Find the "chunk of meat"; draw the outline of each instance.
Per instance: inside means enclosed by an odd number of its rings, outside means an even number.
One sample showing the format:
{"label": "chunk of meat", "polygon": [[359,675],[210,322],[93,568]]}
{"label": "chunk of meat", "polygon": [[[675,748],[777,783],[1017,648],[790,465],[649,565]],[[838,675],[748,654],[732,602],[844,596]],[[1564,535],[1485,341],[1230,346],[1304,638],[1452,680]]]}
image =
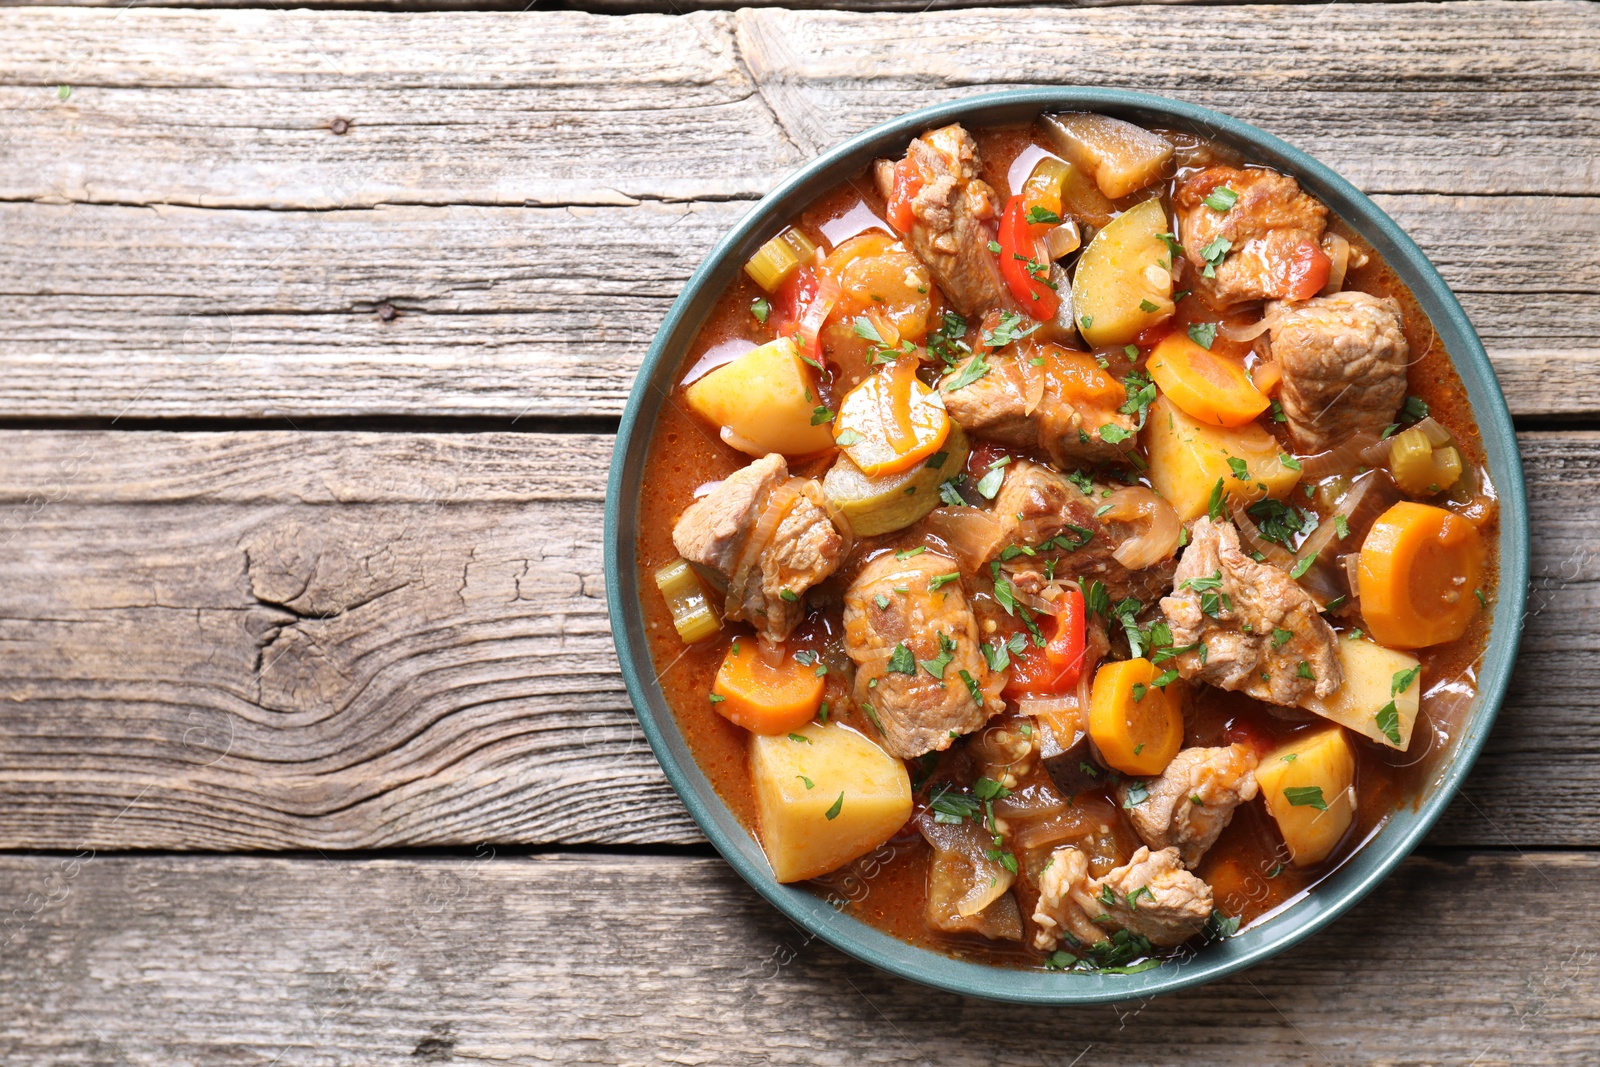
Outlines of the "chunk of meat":
{"label": "chunk of meat", "polygon": [[1090,944],[1109,939],[1109,931],[1120,928],[1148,939],[1153,946],[1173,947],[1202,931],[1213,910],[1212,888],[1181,866],[1177,849],[1168,848],[1153,852],[1145,846],[1136,851],[1127,863],[1099,879],[1089,877],[1087,858],[1073,846],[1057,848],[1039,880],[1040,895],[1034,913],[1034,947],[1047,951],[1056,947],[1063,933],[1070,933],[1077,941]]}
{"label": "chunk of meat", "polygon": [[784,457],[773,452],[734,473],[683,512],[673,530],[673,545],[684,558],[714,575],[726,592],[725,615],[729,620],[750,622],[763,636],[775,641],[785,640],[805,616],[804,593],[836,571],[849,546],[822,506],[821,486],[813,479],[790,478]]}
{"label": "chunk of meat", "polygon": [[1395,299],[1350,290],[1284,309],[1270,331],[1272,355],[1282,369],[1281,403],[1297,448],[1307,452],[1325,451],[1356,433],[1379,434],[1394,421],[1407,389],[1407,364],[1410,352],[1403,330],[1400,306]]}
{"label": "chunk of meat", "polygon": [[1314,601],[1285,571],[1271,564],[1256,562],[1242,552],[1234,525],[1201,517],[1190,527],[1190,543],[1178,563],[1171,595],[1160,600],[1176,647],[1197,646],[1172,661],[1184,678],[1201,681],[1229,690],[1238,690],[1269,703],[1292,707],[1311,694],[1326,698],[1343,682],[1334,632],[1318,613]]}
{"label": "chunk of meat", "polygon": [[[1135,420],[1118,409],[1128,400],[1125,388],[1085,353],[1069,352],[1054,344],[1018,346],[1012,350],[970,357],[942,379],[937,387],[947,412],[965,430],[1017,448],[1043,448],[1054,462],[1064,465],[1119,460],[1136,445]],[[989,364],[990,371],[964,385],[960,385],[973,362],[980,359]],[[1115,428],[1111,441],[1102,434],[1107,426]]]}
{"label": "chunk of meat", "polygon": [[[1268,169],[1212,166],[1185,180],[1173,198],[1179,215],[1180,240],[1195,274],[1195,290],[1218,309],[1251,301],[1282,298],[1307,299],[1320,290],[1328,277],[1329,259],[1321,244],[1327,221],[1327,207],[1301,191],[1295,179]],[[1216,190],[1226,187],[1238,196],[1225,212],[1204,203]],[[1207,251],[1213,252],[1214,277],[1206,277]]]}
{"label": "chunk of meat", "polygon": [[[979,177],[981,166],[977,144],[961,125],[953,124],[925,134],[910,143],[907,153],[923,183],[910,204],[914,222],[909,236],[916,255],[930,268],[940,289],[951,305],[966,316],[994,307],[1013,307],[996,259],[988,247],[996,232],[986,223],[998,215],[995,191]],[[893,164],[879,160],[875,176],[886,200],[891,192]]]}
{"label": "chunk of meat", "polygon": [[885,750],[899,759],[948,748],[957,737],[975,731],[1004,706],[998,694],[1004,676],[991,676],[980,650],[977,623],[959,580],[935,581],[959,572],[955,560],[928,551],[902,560],[887,551],[865,565],[845,593],[843,621],[846,651],[857,666],[854,699],[882,729]]}
{"label": "chunk of meat", "polygon": [[1197,747],[1181,750],[1159,777],[1141,783],[1149,795],[1135,804],[1134,783],[1126,782],[1119,786],[1119,798],[1141,840],[1154,849],[1176,848],[1184,866],[1194,868],[1231,820],[1237,806],[1255,798],[1259,789],[1253,773],[1257,762],[1252,751],[1244,745],[1236,744],[1224,747]]}
{"label": "chunk of meat", "polygon": [[[1006,565],[1018,587],[1032,593],[1042,587],[1048,561],[1055,560],[1053,573],[1060,578],[1102,581],[1113,602],[1130,596],[1148,604],[1168,588],[1175,565],[1170,558],[1143,570],[1131,571],[1113,558],[1114,551],[1130,531],[1121,524],[1106,522],[1096,514],[1097,504],[1066,476],[1029,460],[1017,460],[1008,467],[990,514],[997,522],[998,536],[987,558],[994,561],[1011,545],[1036,548],[1036,555],[1016,554]],[[1039,551],[1037,546],[1061,537],[1077,547],[1064,551],[1059,540],[1049,550]]]}

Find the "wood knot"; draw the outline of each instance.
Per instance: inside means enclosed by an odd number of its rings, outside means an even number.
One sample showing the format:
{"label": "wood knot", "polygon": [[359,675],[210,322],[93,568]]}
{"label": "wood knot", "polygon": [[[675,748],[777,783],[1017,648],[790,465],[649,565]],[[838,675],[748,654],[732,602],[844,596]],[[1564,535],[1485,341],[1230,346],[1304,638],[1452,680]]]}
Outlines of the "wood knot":
{"label": "wood knot", "polygon": [[378,305],[376,309],[377,316],[381,321],[386,322],[392,321],[396,318],[398,313],[395,307],[386,301]]}
{"label": "wood knot", "polygon": [[349,130],[351,126],[351,122],[341,117],[332,120],[329,125],[329,129],[333,134],[341,136],[346,134]]}

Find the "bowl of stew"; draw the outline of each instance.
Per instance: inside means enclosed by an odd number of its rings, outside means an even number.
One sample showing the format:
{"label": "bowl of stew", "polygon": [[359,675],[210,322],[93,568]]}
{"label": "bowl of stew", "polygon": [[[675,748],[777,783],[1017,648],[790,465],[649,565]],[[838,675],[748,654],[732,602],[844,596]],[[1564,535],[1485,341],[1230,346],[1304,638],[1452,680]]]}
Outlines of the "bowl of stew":
{"label": "bowl of stew", "polygon": [[793,921],[860,960],[937,988],[1010,1001],[1083,1004],[1174,991],[1253,965],[1324,926],[1383,880],[1435,822],[1480,750],[1508,681],[1519,637],[1529,551],[1520,463],[1506,404],[1470,322],[1426,257],[1377,206],[1325,166],[1258,129],[1195,105],[1120,91],[1062,88],[990,94],[910,113],[841,144],[779,184],[712,251],[671,309],[640,371],[617,440],[607,500],[606,561],[612,627],[629,691],[655,755],[698,824],[738,873]]}

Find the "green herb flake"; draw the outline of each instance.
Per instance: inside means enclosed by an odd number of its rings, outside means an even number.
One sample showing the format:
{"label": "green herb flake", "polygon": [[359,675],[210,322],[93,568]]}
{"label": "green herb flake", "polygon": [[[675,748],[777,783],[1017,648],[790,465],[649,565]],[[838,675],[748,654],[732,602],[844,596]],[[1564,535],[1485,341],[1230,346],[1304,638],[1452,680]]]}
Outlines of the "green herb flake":
{"label": "green herb flake", "polygon": [[1272,634],[1273,648],[1276,650],[1281,649],[1294,635],[1291,630],[1280,628],[1275,628]]}
{"label": "green herb flake", "polygon": [[1404,693],[1416,682],[1421,670],[1420,666],[1394,673],[1391,685],[1391,695],[1396,696]]}
{"label": "green herb flake", "polygon": [[810,423],[814,426],[823,425],[833,421],[835,417],[835,413],[825,405],[820,405],[813,409]]}
{"label": "green herb flake", "polygon": [[1140,300],[1139,310],[1147,314],[1155,312],[1159,310],[1159,306],[1147,298]]}
{"label": "green herb flake", "polygon": [[1315,676],[1311,669],[1306,661],[1299,661],[1297,668],[1297,676],[1303,679],[1314,680]]}
{"label": "green herb flake", "polygon": [[1055,212],[1036,205],[1029,207],[1024,218],[1030,224],[1045,224],[1052,225],[1061,224],[1062,218]]}
{"label": "green herb flake", "polygon": [[797,743],[812,744],[811,740],[803,735],[792,732],[788,734],[788,738],[793,742]]}
{"label": "green herb flake", "polygon": [[833,821],[841,813],[844,798],[844,794],[842,790],[833,804],[825,813],[826,820]]}
{"label": "green herb flake", "polygon": [[987,375],[992,368],[980,355],[974,355],[956,374],[947,391],[952,392],[957,391],[970,385]]}
{"label": "green herb flake", "polygon": [[1219,476],[1211,492],[1208,507],[1208,516],[1213,523],[1221,520],[1223,513],[1224,479]]}
{"label": "green herb flake", "polygon": [[1239,198],[1238,194],[1226,186],[1219,186],[1202,201],[1205,206],[1220,213],[1225,213],[1231,209]]}
{"label": "green herb flake", "polygon": [[1401,744],[1401,736],[1399,714],[1396,703],[1391,701],[1376,713],[1375,720],[1379,729],[1390,742],[1397,746]]}
{"label": "green herb flake", "polygon": [[1291,578],[1299,579],[1308,571],[1315,561],[1316,555],[1309,555],[1296,563],[1289,572]]}
{"label": "green herb flake", "polygon": [[1305,787],[1288,787],[1284,789],[1284,796],[1289,802],[1291,806],[1308,806],[1320,811],[1327,811],[1327,806],[1320,786],[1307,786]]}
{"label": "green herb flake", "polygon": [[914,675],[916,667],[914,655],[903,642],[896,645],[890,657],[886,668],[888,672],[899,673],[907,675]]}
{"label": "green herb flake", "polygon": [[709,701],[714,704],[724,702],[726,698],[722,694],[712,693],[709,696]]}
{"label": "green herb flake", "polygon": [[952,572],[948,574],[932,576],[929,581],[929,587],[930,591],[934,591],[951,582],[959,581],[960,577],[960,572]]}
{"label": "green herb flake", "polygon": [[799,598],[792,590],[786,589],[782,589],[779,594],[782,599],[787,602],[792,603],[798,602]]}
{"label": "green herb flake", "polygon": [[758,321],[764,324],[767,322],[770,314],[770,304],[766,298],[762,297],[756,297],[751,304],[751,313]]}
{"label": "green herb flake", "polygon": [[958,672],[975,704],[982,708],[985,702],[983,692],[973,677],[967,670],[963,669]]}
{"label": "green herb flake", "polygon": [[911,558],[921,554],[927,551],[926,546],[918,546],[913,548],[896,550],[895,555],[895,560],[903,560]]}
{"label": "green herb flake", "polygon": [[1218,324],[1213,322],[1191,324],[1187,329],[1187,333],[1191,340],[1203,348],[1210,350],[1214,342],[1217,332]]}
{"label": "green herb flake", "polygon": [[810,790],[814,788],[814,781],[803,775],[796,775],[803,783],[806,789]]}

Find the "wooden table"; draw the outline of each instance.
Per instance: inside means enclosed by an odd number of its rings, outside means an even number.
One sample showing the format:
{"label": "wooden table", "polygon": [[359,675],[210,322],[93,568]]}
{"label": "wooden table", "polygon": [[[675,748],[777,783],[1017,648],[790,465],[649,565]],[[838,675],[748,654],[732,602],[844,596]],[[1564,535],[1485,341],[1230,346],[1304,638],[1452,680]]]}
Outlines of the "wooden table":
{"label": "wooden table", "polygon": [[[1600,1062],[1600,764],[1600,255],[1600,6],[1578,2],[948,9],[890,0],[879,13],[771,9],[638,12],[629,0],[579,10],[427,11],[284,10],[271,1],[182,10],[117,3],[0,9],[0,850],[0,1063],[25,1065],[624,1064],[1563,1064]],[[793,930],[708,850],[637,731],[607,632],[600,540],[603,487],[617,418],[649,339],[684,280],[716,238],[783,174],[839,139],[907,109],[993,87],[1077,82],[1151,90],[1223,109],[1307,148],[1371,193],[1431,254],[1482,332],[1519,424],[1535,530],[1531,608],[1514,691],[1464,792],[1415,858],[1331,929],[1252,972],[1171,998],[1077,1011],[1022,1010],[929,991],[873,972]]]}

